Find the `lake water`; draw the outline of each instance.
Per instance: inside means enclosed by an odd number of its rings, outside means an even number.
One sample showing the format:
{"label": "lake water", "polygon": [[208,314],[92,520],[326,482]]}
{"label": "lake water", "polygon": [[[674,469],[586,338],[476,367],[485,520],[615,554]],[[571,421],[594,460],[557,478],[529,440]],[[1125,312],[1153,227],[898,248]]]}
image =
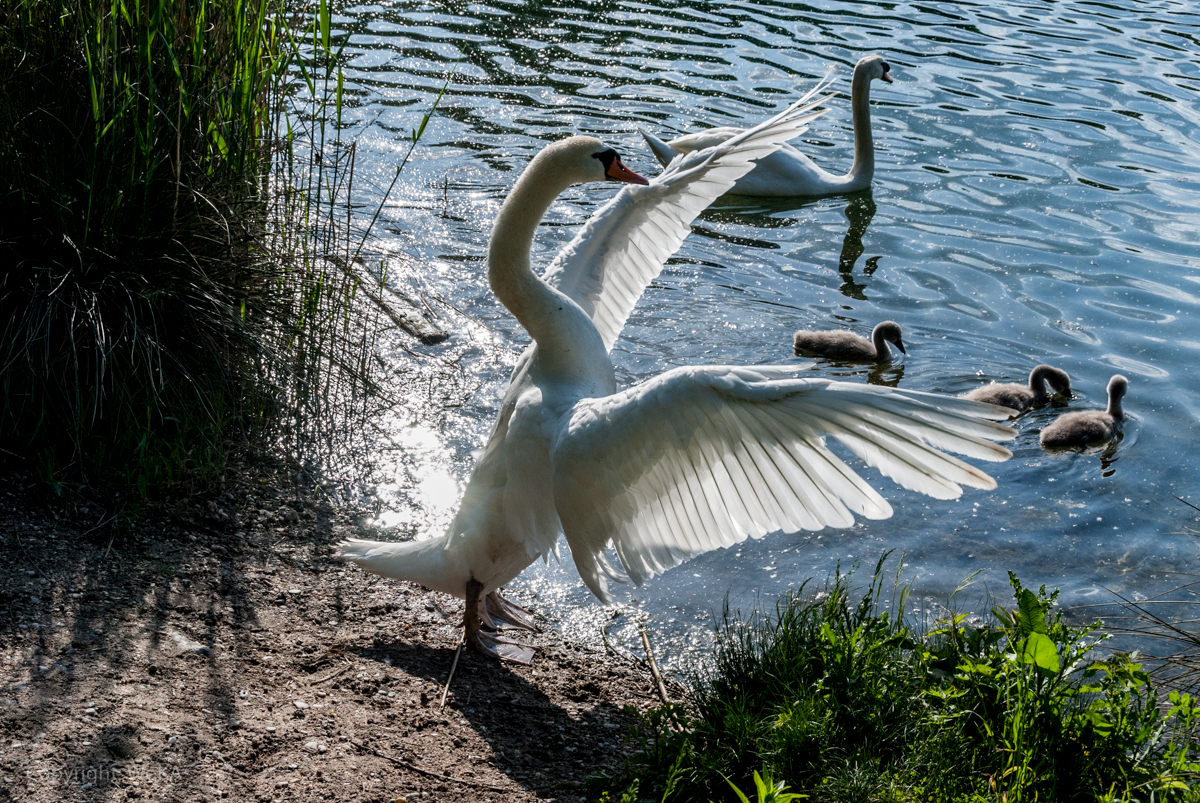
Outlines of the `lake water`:
{"label": "lake water", "polygon": [[[422,114],[453,70],[445,97],[384,212],[383,246],[411,257],[392,267],[392,279],[423,299],[452,339],[428,348],[397,337],[391,361],[407,400],[387,422],[376,454],[380,526],[391,537],[441,534],[495,414],[499,393],[528,337],[487,291],[483,258],[492,219],[519,172],[545,143],[576,132],[600,136],[644,175],[660,172],[636,131],[639,125],[665,136],[762,120],[804,91],[832,65],[840,95],[797,145],[835,173],[849,169],[852,133],[848,94],[852,65],[867,52],[884,54],[896,83],[871,85],[877,165],[873,191],[809,202],[724,200],[708,211],[639,304],[614,351],[619,384],[628,385],[680,364],[789,362],[794,329],[843,327],[865,334],[881,319],[902,324],[908,358],[879,374],[817,366],[809,372],[956,394],[991,380],[1019,381],[1040,361],[1066,369],[1077,392],[1070,409],[1103,408],[1105,383],[1117,371],[1131,379],[1123,441],[1099,453],[1047,454],[1036,435],[1060,410],[1042,410],[1019,419],[1014,460],[986,467],[1000,487],[946,503],[909,493],[863,468],[897,510],[893,519],[818,533],[777,534],[700,557],[621,596],[622,608],[605,610],[583,589],[571,564],[532,567],[510,587],[515,597],[549,616],[575,637],[595,642],[602,624],[618,640],[632,645],[634,614],[644,611],[673,660],[705,641],[724,596],[743,609],[859,560],[871,565],[886,548],[903,554],[917,609],[944,600],[965,577],[980,571],[968,608],[989,591],[1003,596],[1011,569],[1028,585],[1059,587],[1069,607],[1111,601],[1107,588],[1138,599],[1172,588],[1196,565],[1195,513],[1171,496],[1200,500],[1200,370],[1200,12],[1185,2],[813,3],[531,2],[377,3],[346,8],[333,22],[347,55],[348,132],[359,146],[358,179],[386,187]],[[534,264],[544,266],[616,187],[572,188],[552,208],[535,244]]]}

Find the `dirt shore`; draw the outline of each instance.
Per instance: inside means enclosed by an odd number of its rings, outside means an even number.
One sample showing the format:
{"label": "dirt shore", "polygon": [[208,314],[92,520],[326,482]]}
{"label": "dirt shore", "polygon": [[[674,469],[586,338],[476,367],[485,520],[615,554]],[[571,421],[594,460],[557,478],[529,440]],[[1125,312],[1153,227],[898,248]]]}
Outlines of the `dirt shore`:
{"label": "dirt shore", "polygon": [[356,532],[352,519],[293,489],[282,490],[260,480],[231,483],[221,495],[189,500],[141,516],[131,532],[96,503],[48,504],[30,502],[31,480],[0,481],[0,765],[0,801],[384,801],[589,800],[579,784],[590,773],[611,768],[631,749],[624,738],[634,719],[623,707],[644,708],[657,702],[650,674],[639,664],[565,642],[551,631],[530,640],[542,647],[531,667],[504,665],[464,651],[443,709],[439,704],[459,639],[462,602],[409,584],[373,578],[332,558],[332,543]]}

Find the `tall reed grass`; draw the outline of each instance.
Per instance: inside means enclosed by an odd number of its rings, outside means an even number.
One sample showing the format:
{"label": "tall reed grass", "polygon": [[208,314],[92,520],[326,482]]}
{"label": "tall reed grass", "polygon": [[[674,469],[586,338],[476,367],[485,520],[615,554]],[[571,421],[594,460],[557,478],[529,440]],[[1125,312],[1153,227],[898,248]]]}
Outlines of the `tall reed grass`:
{"label": "tall reed grass", "polygon": [[325,0],[309,20],[290,17],[282,0],[15,0],[0,6],[0,331],[0,455],[10,464],[38,470],[50,483],[110,481],[142,492],[183,480],[204,482],[218,475],[232,442],[269,438],[296,456],[371,393],[370,320],[356,314],[362,280],[351,267],[349,208],[354,148],[337,140],[343,82]]}

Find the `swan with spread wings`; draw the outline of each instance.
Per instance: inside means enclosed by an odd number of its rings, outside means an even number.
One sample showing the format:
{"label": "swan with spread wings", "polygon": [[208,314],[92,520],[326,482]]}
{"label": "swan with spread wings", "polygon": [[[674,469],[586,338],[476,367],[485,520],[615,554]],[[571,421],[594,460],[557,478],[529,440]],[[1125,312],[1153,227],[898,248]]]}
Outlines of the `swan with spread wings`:
{"label": "swan with spread wings", "polygon": [[[1004,460],[1011,453],[991,441],[1011,437],[1013,431],[990,420],[1008,417],[1009,410],[956,398],[796,376],[805,366],[693,366],[677,368],[619,391],[609,353],[642,291],[681,244],[697,214],[820,113],[820,86],[770,121],[707,149],[682,156],[651,182],[627,169],[616,152],[593,137],[574,136],[549,145],[530,162],[500,210],[489,242],[488,272],[491,289],[534,340],[515,366],[492,433],[469,479],[460,508],[442,537],[397,543],[351,540],[340,543],[340,555],[373,573],[413,582],[466,599],[465,636],[475,648],[504,659],[528,663],[534,651],[498,634],[505,627],[536,629],[528,612],[504,599],[498,590],[539,557],[549,557],[563,534],[584,583],[602,600],[609,601],[609,580],[640,583],[698,554],[772,532],[851,526],[855,514],[878,520],[892,514],[888,503],[826,446],[830,436],[901,485],[945,500],[959,497],[962,486],[994,488],[992,478],[941,449],[984,460]],[[538,224],[554,199],[572,183],[616,180],[629,185],[593,216],[539,279],[530,267],[530,250]],[[605,553],[614,546],[619,568]]]}

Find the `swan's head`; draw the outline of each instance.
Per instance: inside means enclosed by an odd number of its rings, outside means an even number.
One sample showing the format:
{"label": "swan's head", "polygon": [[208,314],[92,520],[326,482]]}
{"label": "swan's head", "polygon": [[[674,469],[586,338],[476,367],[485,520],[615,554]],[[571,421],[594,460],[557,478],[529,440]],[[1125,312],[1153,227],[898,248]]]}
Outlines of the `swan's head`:
{"label": "swan's head", "polygon": [[886,321],[878,324],[873,331],[873,339],[877,339],[881,338],[885,341],[894,345],[902,353],[907,354],[905,347],[902,341],[901,328],[899,324],[893,321]]}
{"label": "swan's head", "polygon": [[573,136],[553,143],[544,150],[545,157],[553,160],[556,170],[572,183],[600,181],[615,181],[643,185],[650,183],[644,177],[629,169],[623,164],[617,151],[607,146],[594,136]]}
{"label": "swan's head", "polygon": [[854,73],[855,77],[861,76],[868,81],[880,79],[888,83],[894,82],[890,75],[890,65],[879,54],[872,54],[863,57],[857,62]]}
{"label": "swan's head", "polygon": [[1051,388],[1056,392],[1068,398],[1072,396],[1069,376],[1066,372],[1059,370],[1055,370],[1048,375],[1048,382]]}

